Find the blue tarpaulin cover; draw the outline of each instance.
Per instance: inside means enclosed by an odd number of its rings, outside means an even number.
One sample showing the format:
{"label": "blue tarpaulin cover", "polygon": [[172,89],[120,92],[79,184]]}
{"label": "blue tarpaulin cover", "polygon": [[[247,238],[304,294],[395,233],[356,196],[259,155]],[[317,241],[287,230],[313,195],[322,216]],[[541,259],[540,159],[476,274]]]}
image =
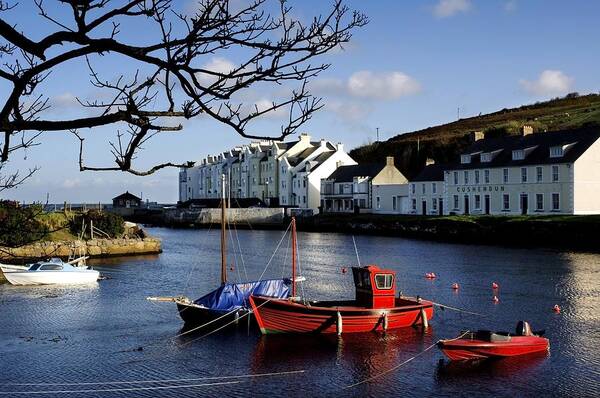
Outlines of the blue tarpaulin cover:
{"label": "blue tarpaulin cover", "polygon": [[252,282],[238,283],[226,283],[210,293],[194,301],[194,303],[215,310],[226,312],[241,308],[250,309],[249,298],[251,294],[279,298],[285,298],[289,297],[290,285],[291,281],[288,279],[275,279],[271,280],[264,280]]}

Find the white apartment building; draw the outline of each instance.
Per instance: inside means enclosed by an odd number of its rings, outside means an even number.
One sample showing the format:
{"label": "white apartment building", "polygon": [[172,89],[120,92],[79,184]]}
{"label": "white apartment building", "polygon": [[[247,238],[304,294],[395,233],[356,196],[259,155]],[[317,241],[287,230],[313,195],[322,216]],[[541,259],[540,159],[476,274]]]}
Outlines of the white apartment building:
{"label": "white apartment building", "polygon": [[567,131],[534,133],[532,128],[525,126],[521,135],[496,138],[482,138],[480,134],[472,145],[460,155],[460,161],[454,164],[442,166],[430,164],[410,183],[409,196],[412,214],[538,215],[559,214],[600,214],[600,129],[587,128]]}
{"label": "white apartment building", "polygon": [[386,214],[400,214],[404,212],[408,201],[408,181],[394,165],[394,157],[386,157],[386,164],[366,164],[343,166],[339,167],[326,178],[321,179],[321,207],[324,212],[341,213],[364,212]]}
{"label": "white apartment building", "polygon": [[257,198],[272,206],[298,207],[308,209],[317,209],[320,202],[320,179],[332,173],[339,165],[356,164],[345,151],[342,144],[334,145],[325,140],[311,141],[309,134],[300,134],[298,141],[288,142],[260,141],[234,148],[215,156],[209,156],[191,168],[181,169],[179,175],[179,201],[183,202],[194,199],[217,198],[221,196],[220,175],[225,174],[228,178],[228,189],[232,198]]}

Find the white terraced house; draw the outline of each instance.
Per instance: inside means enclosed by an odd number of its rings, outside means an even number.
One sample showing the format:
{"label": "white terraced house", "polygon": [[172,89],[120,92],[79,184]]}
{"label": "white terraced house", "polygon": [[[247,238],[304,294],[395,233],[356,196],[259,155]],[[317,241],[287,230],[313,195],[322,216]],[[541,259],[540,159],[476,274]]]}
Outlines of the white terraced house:
{"label": "white terraced house", "polygon": [[[521,135],[496,138],[486,138],[476,132],[476,141],[460,155],[460,162],[444,166],[428,165],[409,185],[409,198],[411,202],[411,214],[533,215],[564,214],[600,214],[600,128],[588,128],[554,132],[534,133],[531,127],[525,126]],[[438,191],[433,194],[434,185]]]}
{"label": "white terraced house", "polygon": [[345,151],[342,144],[335,145],[325,140],[311,141],[309,134],[300,134],[298,141],[288,142],[267,141],[255,142],[231,149],[216,156],[209,156],[190,168],[180,170],[179,179],[179,201],[183,202],[193,199],[219,198],[221,194],[220,174],[226,174],[228,183],[228,189],[232,198],[256,198],[272,206],[297,207],[305,209],[317,209],[320,203],[320,179],[330,174],[340,165],[356,164]]}

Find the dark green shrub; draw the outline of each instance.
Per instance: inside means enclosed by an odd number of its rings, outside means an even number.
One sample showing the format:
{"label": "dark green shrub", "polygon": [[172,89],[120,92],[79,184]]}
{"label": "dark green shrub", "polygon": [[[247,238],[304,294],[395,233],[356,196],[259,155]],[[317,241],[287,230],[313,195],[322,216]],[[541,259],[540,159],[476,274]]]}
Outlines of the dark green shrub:
{"label": "dark green shrub", "polygon": [[18,202],[10,201],[0,201],[0,246],[13,247],[21,246],[38,241],[45,237],[49,231],[48,226],[41,223],[35,218],[42,213],[42,207],[39,205],[34,205],[27,207],[21,207]]}
{"label": "dark green shrub", "polygon": [[[78,236],[81,235],[83,225],[85,225],[85,237],[90,237],[90,221],[92,221],[94,228],[102,231],[113,238],[122,236],[124,229],[124,221],[122,217],[116,214],[95,210],[90,210],[85,213],[81,214],[74,217],[70,224],[70,229],[72,233]],[[100,234],[94,234],[98,237],[107,237]]]}

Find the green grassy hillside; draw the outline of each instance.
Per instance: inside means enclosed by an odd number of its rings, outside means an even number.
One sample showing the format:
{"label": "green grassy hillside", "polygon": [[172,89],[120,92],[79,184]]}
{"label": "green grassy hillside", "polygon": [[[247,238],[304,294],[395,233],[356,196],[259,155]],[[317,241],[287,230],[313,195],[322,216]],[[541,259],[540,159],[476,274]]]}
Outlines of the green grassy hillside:
{"label": "green grassy hillside", "polygon": [[398,135],[386,141],[374,143],[353,149],[350,154],[358,163],[379,162],[386,156],[395,156],[397,167],[410,179],[422,169],[427,158],[434,158],[438,164],[456,160],[459,153],[472,142],[471,134],[475,131],[484,131],[488,137],[509,134],[518,134],[522,126],[526,124],[533,126],[535,132],[552,131],[594,125],[600,126],[600,95],[593,94],[582,96],[570,94],[565,97],[509,109],[503,109],[497,112],[459,120],[446,124],[427,128],[417,131]]}

